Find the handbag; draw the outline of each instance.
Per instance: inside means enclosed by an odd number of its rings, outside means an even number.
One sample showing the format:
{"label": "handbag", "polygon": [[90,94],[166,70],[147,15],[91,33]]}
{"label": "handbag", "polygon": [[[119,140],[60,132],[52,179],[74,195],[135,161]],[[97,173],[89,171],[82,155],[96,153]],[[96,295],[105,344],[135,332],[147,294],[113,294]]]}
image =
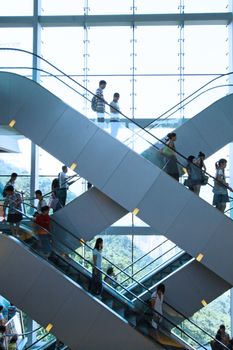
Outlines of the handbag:
{"label": "handbag", "polygon": [[185,185],[183,186],[189,187],[189,188],[193,186],[193,182],[190,178],[186,178],[188,179],[185,179],[183,184]]}
{"label": "handbag", "polygon": [[208,183],[208,181],[209,177],[207,175],[203,174],[202,173],[201,185],[207,185]]}
{"label": "handbag", "polygon": [[166,146],[161,150],[161,154],[166,157],[171,157],[173,155],[173,151],[170,147]]}

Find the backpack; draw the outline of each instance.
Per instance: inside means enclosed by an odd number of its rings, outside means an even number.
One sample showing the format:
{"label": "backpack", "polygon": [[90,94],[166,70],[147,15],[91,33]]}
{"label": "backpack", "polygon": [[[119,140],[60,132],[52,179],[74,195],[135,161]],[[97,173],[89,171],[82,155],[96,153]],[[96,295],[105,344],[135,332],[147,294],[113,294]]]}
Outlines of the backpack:
{"label": "backpack", "polygon": [[92,110],[96,112],[97,110],[97,97],[94,95],[92,98],[91,102],[91,106]]}

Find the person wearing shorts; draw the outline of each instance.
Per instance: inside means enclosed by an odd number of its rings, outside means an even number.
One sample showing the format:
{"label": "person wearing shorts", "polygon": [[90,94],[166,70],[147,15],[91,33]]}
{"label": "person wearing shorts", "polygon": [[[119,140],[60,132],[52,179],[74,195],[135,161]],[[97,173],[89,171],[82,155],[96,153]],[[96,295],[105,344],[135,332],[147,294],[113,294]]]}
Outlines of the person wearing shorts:
{"label": "person wearing shorts", "polygon": [[21,205],[22,201],[21,195],[19,193],[15,192],[14,188],[11,184],[5,188],[6,194],[3,207],[3,218],[5,221],[6,213],[8,210],[7,217],[7,221],[9,224],[12,235],[16,237],[19,237],[19,226],[22,219],[22,215],[21,211],[22,209]]}

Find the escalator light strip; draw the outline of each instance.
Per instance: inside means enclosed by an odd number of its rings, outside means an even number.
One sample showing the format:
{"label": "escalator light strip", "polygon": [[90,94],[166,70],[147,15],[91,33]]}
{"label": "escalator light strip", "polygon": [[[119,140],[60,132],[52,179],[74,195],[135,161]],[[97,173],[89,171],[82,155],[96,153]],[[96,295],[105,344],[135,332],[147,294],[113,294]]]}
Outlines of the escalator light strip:
{"label": "escalator light strip", "polygon": [[201,302],[204,307],[207,306],[208,303],[203,299]]}
{"label": "escalator light strip", "polygon": [[135,215],[137,215],[139,212],[139,210],[140,209],[136,208],[131,212]]}
{"label": "escalator light strip", "polygon": [[200,252],[196,258],[196,259],[199,263],[203,258],[205,256],[201,253]]}
{"label": "escalator light strip", "polygon": [[54,326],[50,323],[45,327],[47,328],[45,328],[47,332],[51,332],[50,331],[53,327]]}
{"label": "escalator light strip", "polygon": [[74,170],[77,166],[77,164],[76,163],[72,163],[70,167],[71,170]]}
{"label": "escalator light strip", "polygon": [[14,127],[15,123],[16,125],[16,120],[12,119],[9,123],[10,128],[11,127]]}

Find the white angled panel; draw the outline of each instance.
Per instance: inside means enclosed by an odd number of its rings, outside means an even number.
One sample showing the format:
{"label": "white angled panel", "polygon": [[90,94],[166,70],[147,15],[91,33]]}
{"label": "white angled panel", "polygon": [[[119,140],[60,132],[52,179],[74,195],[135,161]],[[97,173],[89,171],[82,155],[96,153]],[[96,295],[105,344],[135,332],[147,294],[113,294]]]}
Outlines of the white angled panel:
{"label": "white angled panel", "polygon": [[28,251],[15,243],[16,247],[13,254],[9,255],[4,268],[1,273],[1,281],[7,281],[7,283],[2,283],[1,288],[1,293],[9,298],[9,300],[14,300],[14,303],[19,307],[21,307],[21,301],[24,296],[28,291],[32,285],[34,281],[38,278],[38,276],[42,271],[44,266],[40,263],[40,258],[32,258],[32,254]]}
{"label": "white angled panel", "polygon": [[[196,127],[194,123],[193,124],[194,119],[190,119],[192,120],[186,122],[180,127],[176,130],[177,135],[176,148],[178,152],[187,157],[191,155],[197,156],[200,150],[206,154],[211,154],[212,152],[212,148],[211,144],[208,143],[203,136]],[[183,165],[186,165],[187,161],[179,157],[180,160]]]}
{"label": "white angled panel", "polygon": [[[142,350],[142,349],[149,350],[162,350],[163,348],[154,344],[151,340],[143,336],[136,330],[127,324],[126,321],[124,324],[119,318],[109,314],[108,310],[104,309],[99,315],[98,319],[93,324],[91,328],[88,333],[82,341],[82,344],[80,344],[80,350],[94,350],[102,348],[102,343],[100,335],[103,331],[100,325],[105,324],[108,330],[104,334],[105,349],[118,350],[123,348],[129,350],[133,349]],[[90,343],[90,339],[95,339],[95,343]]]}
{"label": "white angled panel", "polygon": [[233,108],[233,94],[230,94],[216,102],[218,105],[219,109],[223,111],[226,117],[232,125],[233,123],[233,112],[232,114]]}
{"label": "white angled panel", "polygon": [[[53,331],[58,335],[60,334],[61,338],[60,339],[71,347],[71,349],[82,349],[82,340],[88,335],[91,328],[98,318],[103,309],[100,303],[96,301],[90,296],[86,294],[81,289],[74,286],[72,292],[68,298],[64,300],[63,304],[54,319],[54,327]],[[90,344],[92,343],[91,338],[89,338]]]}
{"label": "white angled panel", "polygon": [[213,230],[211,238],[202,249],[204,257],[203,260],[203,264],[207,266],[218,274],[224,279],[233,285],[233,263],[229,261],[229,257],[232,257],[233,236],[232,229],[232,219],[225,217],[219,224],[216,228],[215,231]]}
{"label": "white angled panel", "polygon": [[[218,226],[221,221],[227,219],[219,212],[213,207],[197,196],[193,194],[189,201],[171,225],[165,235],[174,242],[193,256],[197,256],[197,254],[202,253],[202,249],[205,245],[211,238],[215,230]],[[233,258],[231,259],[233,263]]]}
{"label": "white angled panel", "polygon": [[[72,232],[75,236],[83,239],[86,241],[90,240],[96,235],[106,229],[123,216],[127,214],[126,210],[94,187],[92,188],[68,204],[63,208],[52,215],[52,217],[56,222],[60,223],[67,228],[67,230]],[[72,244],[71,246],[75,249],[80,245],[78,240],[73,238],[64,230],[54,224],[53,225],[54,229],[53,231],[55,235]]]}
{"label": "white angled panel", "polygon": [[41,146],[56,157],[58,159],[69,166],[75,161],[77,157],[84,147],[89,141],[91,137],[95,134],[98,128],[95,124],[91,122],[85,117],[78,112],[68,107],[67,109],[53,127],[42,142]]}
{"label": "white angled panel", "polygon": [[[53,323],[55,315],[59,313],[61,308],[64,304],[64,300],[68,299],[73,290],[73,286],[69,283],[64,283],[64,275],[55,269],[51,268],[50,264],[46,264],[43,271],[33,283],[31,287],[21,300],[19,304],[23,305],[23,310],[26,312],[30,312],[37,321],[40,324],[45,326],[49,323]],[[40,307],[38,307],[38,301],[40,301]]]}
{"label": "white angled panel", "polygon": [[139,212],[138,216],[145,222],[154,228],[162,234],[165,234],[168,229],[173,223],[173,222],[183,209],[193,195],[190,191],[185,188],[175,180],[163,172],[161,172],[152,185],[145,194],[142,200],[138,203]]}
{"label": "white angled panel", "polygon": [[130,151],[112,175],[102,190],[113,199],[120,204],[129,211],[133,211],[138,205],[138,204],[160,173],[160,170],[151,163],[145,159],[134,152]]}
{"label": "white angled panel", "polygon": [[[229,289],[230,285],[221,278],[212,272],[204,266],[194,260],[191,264],[178,271],[165,281],[166,287],[166,291],[165,300],[176,309],[183,313],[186,317],[190,317],[198,310],[204,306],[200,303],[204,299],[208,303],[215,299]],[[175,289],[178,293],[173,293]]]}
{"label": "white angled panel", "polygon": [[16,238],[13,238],[13,237],[9,240],[7,235],[1,234],[0,235],[0,242],[1,240],[0,249],[0,268],[5,270],[7,265],[8,257],[14,254],[15,249],[16,251],[17,245],[15,244]]}
{"label": "white angled panel", "polygon": [[[39,85],[31,81],[32,86],[27,86],[28,89],[25,88],[25,93],[28,97],[28,99],[22,107],[16,113],[14,118],[16,122],[15,128],[24,135],[30,139],[36,144],[41,145],[42,141],[47,135],[51,129],[64,112],[67,107],[63,102],[46,90]],[[24,89],[24,86],[20,87]]]}
{"label": "white angled panel", "polygon": [[[221,148],[228,143],[233,140],[233,123],[230,123],[228,119],[226,118],[224,113],[218,107],[217,103],[212,106],[208,108],[192,120],[194,125],[199,131],[199,132],[208,144],[210,144],[214,152]],[[202,151],[202,148],[197,151]]]}
{"label": "white angled panel", "polygon": [[90,140],[79,156],[77,157],[76,162],[78,165],[78,171],[80,175],[82,175],[98,188],[101,189],[109,178],[111,177],[113,173],[118,167],[129,150],[126,146],[101,129],[98,130],[98,131]]}

